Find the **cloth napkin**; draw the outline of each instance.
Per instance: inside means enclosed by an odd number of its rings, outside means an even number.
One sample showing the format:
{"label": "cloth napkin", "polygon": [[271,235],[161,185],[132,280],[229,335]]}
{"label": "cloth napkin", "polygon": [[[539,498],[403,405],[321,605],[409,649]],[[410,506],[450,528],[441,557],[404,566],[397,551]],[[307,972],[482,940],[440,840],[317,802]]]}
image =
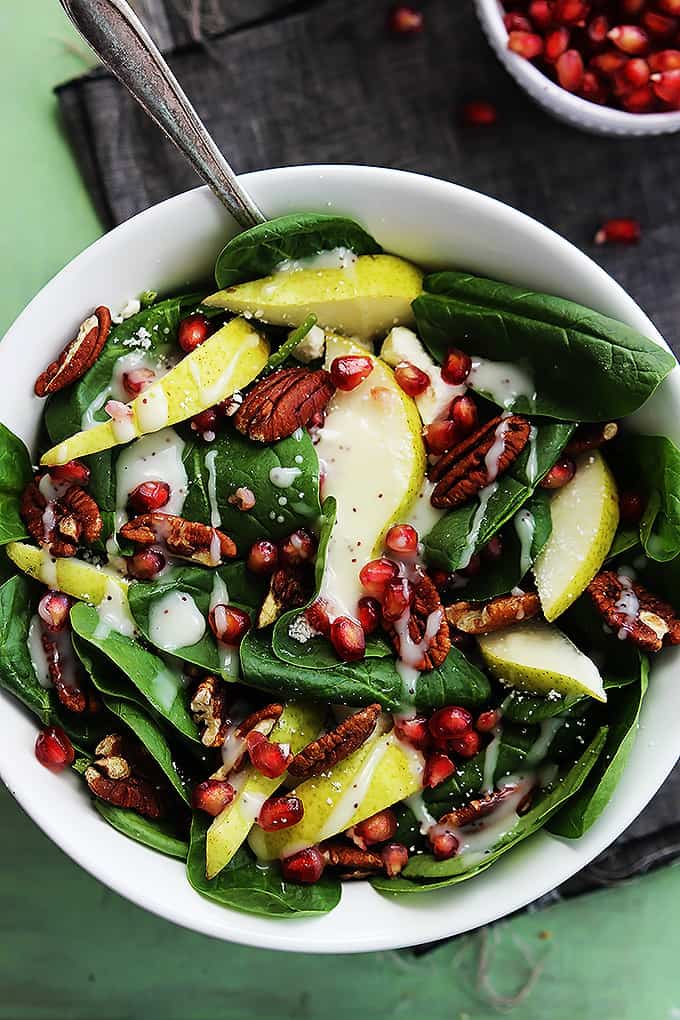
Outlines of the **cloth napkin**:
{"label": "cloth napkin", "polygon": [[[680,135],[636,140],[599,138],[576,131],[546,116],[519,90],[494,58],[477,23],[471,0],[430,0],[423,5],[424,29],[420,34],[400,38],[386,32],[386,0],[329,0],[303,3],[278,0],[137,0],[136,6],[209,129],[237,171],[314,162],[365,163],[418,171],[454,181],[498,198],[549,225],[594,257],[649,313],[676,352],[680,354],[680,251],[678,167],[680,163]],[[110,75],[99,70],[57,88],[62,116],[86,182],[105,223],[113,226],[148,206],[200,183],[190,168]],[[622,881],[680,854],[680,767],[676,769],[646,810],[610,849],[548,899]],[[598,248],[591,242],[597,225],[606,218],[632,215],[642,222],[643,237],[637,248]],[[498,124],[490,128],[465,128],[457,114],[466,97],[491,99],[499,108]]]}

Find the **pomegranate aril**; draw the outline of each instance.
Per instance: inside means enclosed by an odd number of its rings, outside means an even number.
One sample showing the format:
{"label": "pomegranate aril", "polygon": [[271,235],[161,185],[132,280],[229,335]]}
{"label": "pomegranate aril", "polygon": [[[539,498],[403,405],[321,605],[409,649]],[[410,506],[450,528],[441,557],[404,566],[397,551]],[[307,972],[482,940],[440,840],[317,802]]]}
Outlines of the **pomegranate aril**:
{"label": "pomegranate aril", "polygon": [[166,564],[166,560],[163,554],[156,550],[150,549],[146,549],[140,551],[127,560],[127,571],[130,576],[138,580],[149,580],[153,578],[163,570]]}
{"label": "pomegranate aril", "polygon": [[413,590],[408,580],[404,578],[395,578],[388,582],[383,593],[381,603],[383,619],[388,623],[395,622],[409,609],[413,596]]}
{"label": "pomegranate aril", "polygon": [[388,531],[385,537],[385,546],[391,552],[399,556],[416,554],[418,548],[419,538],[417,531],[411,525],[405,524],[393,525]]}
{"label": "pomegranate aril", "polygon": [[454,762],[446,754],[439,752],[433,752],[426,757],[425,766],[423,774],[423,786],[426,788],[433,788],[439,785],[455,773],[456,770]]}
{"label": "pomegranate aril", "polygon": [[402,390],[409,396],[414,397],[421,395],[427,390],[430,384],[430,377],[423,371],[416,366],[406,362],[401,362],[395,369],[395,379]]}
{"label": "pomegranate aril", "polygon": [[350,662],[362,660],[365,655],[365,635],[361,624],[349,617],[340,616],[333,621],[330,628],[330,640],[337,655],[344,661]]}
{"label": "pomegranate aril", "polygon": [[199,313],[195,313],[185,318],[179,323],[178,332],[178,344],[185,353],[190,353],[207,340],[212,331],[211,322],[207,317]]}
{"label": "pomegranate aril", "polygon": [[62,482],[76,485],[84,487],[88,485],[90,478],[90,468],[79,460],[71,460],[65,464],[49,468],[49,475],[53,482],[58,483]]}
{"label": "pomegranate aril", "polygon": [[597,245],[608,244],[633,244],[639,241],[641,234],[640,223],[634,218],[618,218],[605,221],[595,234],[594,241]]}
{"label": "pomegranate aril", "polygon": [[655,104],[656,100],[655,93],[652,87],[646,85],[640,88],[635,89],[622,97],[622,104],[628,112],[637,113],[644,113],[651,109]]}
{"label": "pomegranate aril", "polygon": [[650,70],[649,65],[645,59],[637,57],[630,60],[625,64],[622,70],[622,76],[635,88],[639,88],[646,85],[649,80],[650,74]]}
{"label": "pomegranate aril", "polygon": [[310,847],[300,851],[281,861],[281,869],[283,880],[299,884],[313,884],[319,881],[323,874],[325,866],[325,859],[318,847]]}
{"label": "pomegranate aril", "polygon": [[430,746],[431,742],[431,736],[428,725],[428,720],[424,717],[416,717],[410,718],[399,718],[395,719],[395,731],[399,739],[404,741],[410,744],[418,750],[422,750]]}
{"label": "pomegranate aril", "polygon": [[489,101],[481,100],[472,100],[465,103],[461,108],[460,114],[463,124],[474,127],[490,126],[496,122],[498,117],[498,111],[496,106]]}
{"label": "pomegranate aril", "polygon": [[565,457],[552,466],[540,483],[540,487],[546,489],[558,489],[563,487],[569,483],[574,477],[576,470],[575,462]]}
{"label": "pomegranate aril", "polygon": [[676,104],[680,98],[680,69],[654,73],[651,78],[651,84],[654,94],[665,103]]}
{"label": "pomegranate aril", "polygon": [[59,773],[72,764],[75,759],[75,751],[68,736],[61,727],[50,726],[39,732],[37,736],[34,749],[36,758],[46,768],[54,773]]}
{"label": "pomegranate aril", "polygon": [[450,420],[436,421],[426,426],[423,430],[423,440],[428,452],[436,455],[441,454],[452,448],[459,440],[460,436],[459,431],[455,423]]}
{"label": "pomegranate aril", "polygon": [[329,616],[327,603],[322,599],[318,599],[306,609],[304,614],[307,621],[312,629],[327,636],[330,635],[331,624]]}
{"label": "pomegranate aril", "polygon": [[423,13],[413,7],[402,5],[397,5],[388,13],[387,27],[393,33],[399,35],[409,35],[419,33],[423,27]]}
{"label": "pomegranate aril", "polygon": [[268,576],[272,574],[277,567],[279,554],[276,545],[267,540],[264,539],[254,542],[249,551],[246,563],[248,569],[253,573],[259,576]]}
{"label": "pomegranate aril", "polygon": [[543,39],[537,34],[528,32],[514,31],[509,33],[507,46],[509,50],[526,59],[530,60],[535,58],[541,54],[543,50]]}
{"label": "pomegranate aril", "polygon": [[581,88],[579,95],[588,100],[595,103],[602,104],[606,103],[608,93],[606,88],[603,83],[593,71],[585,71]]}
{"label": "pomegranate aril", "polygon": [[638,524],[644,512],[645,504],[642,494],[636,491],[628,490],[619,493],[619,503],[620,523],[627,526],[633,526]]}
{"label": "pomegranate aril", "polygon": [[247,744],[250,760],[257,771],[268,778],[277,778],[285,772],[291,758],[289,745],[281,744],[270,741],[261,733],[256,730],[248,734]]}
{"label": "pomegranate aril", "polygon": [[211,441],[214,439],[218,424],[218,411],[214,408],[208,408],[191,419],[191,428],[205,439]]}
{"label": "pomegranate aril", "polygon": [[587,16],[590,12],[590,3],[585,0],[555,0],[552,9],[552,18],[556,23],[564,25],[583,25]]}
{"label": "pomegranate aril", "polygon": [[620,11],[624,14],[634,16],[638,16],[644,8],[648,0],[619,0]]}
{"label": "pomegranate aril", "polygon": [[669,37],[677,30],[679,22],[676,18],[666,15],[651,11],[646,11],[642,16],[642,24],[649,33],[662,38]]}
{"label": "pomegranate aril", "polygon": [[568,28],[564,27],[559,27],[550,32],[545,39],[544,56],[546,61],[550,63],[555,63],[562,54],[568,49],[570,40],[570,32]]}
{"label": "pomegranate aril", "polygon": [[477,427],[478,421],[478,411],[477,406],[473,398],[467,394],[456,397],[451,404],[449,411],[449,416],[459,432],[465,435],[469,434]]}
{"label": "pomegranate aril", "polygon": [[508,32],[513,31],[523,31],[532,32],[532,25],[528,18],[517,12],[511,12],[505,14],[503,18],[505,28]]}
{"label": "pomegranate aril", "polygon": [[476,721],[475,726],[478,731],[484,733],[492,732],[499,722],[502,714],[496,710],[487,710],[479,715]]}
{"label": "pomegranate aril", "polygon": [[209,613],[208,619],[209,625],[216,639],[220,642],[234,647],[240,644],[251,626],[250,616],[247,612],[235,606],[218,604]]}
{"label": "pomegranate aril", "polygon": [[313,560],[316,553],[317,544],[315,538],[305,529],[300,528],[292,533],[288,538],[279,545],[279,558],[282,563],[289,566],[296,566]]}
{"label": "pomegranate aril", "polygon": [[610,26],[608,19],[606,15],[598,15],[589,22],[586,29],[589,40],[595,46],[599,46],[605,43]]}
{"label": "pomegranate aril", "polygon": [[297,824],[302,818],[304,814],[304,807],[302,801],[296,795],[286,795],[268,799],[262,806],[256,823],[265,831],[277,831]]}
{"label": "pomegranate aril", "polygon": [[350,831],[352,840],[363,849],[371,845],[388,841],[393,838],[397,830],[397,819],[395,814],[391,809],[387,808],[358,823]]}
{"label": "pomegranate aril", "polygon": [[445,359],[441,367],[441,374],[444,381],[452,385],[460,385],[465,382],[469,375],[472,365],[472,361],[470,355],[460,349],[454,348],[450,348],[447,352]]}
{"label": "pomegranate aril", "polygon": [[673,16],[680,16],[680,0],[657,0],[657,5],[663,13]]}
{"label": "pomegranate aril", "polygon": [[474,730],[470,730],[461,736],[450,741],[450,747],[453,752],[463,758],[470,758],[477,754],[481,747],[481,740],[479,734]]}
{"label": "pomegranate aril", "polygon": [[457,853],[459,845],[459,841],[453,833],[446,831],[435,831],[428,835],[434,857],[438,860],[444,860],[449,859]]}
{"label": "pomegranate aril", "polygon": [[348,355],[333,359],[330,368],[331,379],[336,388],[344,392],[352,391],[362,383],[373,372],[373,361],[368,357],[360,355]]}
{"label": "pomegranate aril", "polygon": [[465,708],[458,706],[445,706],[434,713],[429,721],[429,728],[433,737],[446,740],[462,735],[471,728],[473,720],[471,713]]}
{"label": "pomegranate aril", "polygon": [[62,631],[68,625],[71,600],[67,595],[61,592],[50,590],[40,599],[38,606],[38,614],[49,631],[54,632]]}
{"label": "pomegranate aril", "polygon": [[194,809],[201,810],[214,817],[220,814],[233,800],[236,792],[233,786],[226,780],[209,779],[198,784],[194,789],[192,795],[192,805]]}
{"label": "pomegranate aril", "polygon": [[565,52],[557,59],[555,67],[558,80],[561,87],[570,92],[577,92],[581,87],[584,75],[584,67],[582,58],[580,53],[574,49],[570,49]]}
{"label": "pomegranate aril", "polygon": [[611,42],[622,51],[628,54],[635,55],[645,54],[649,48],[649,37],[643,29],[635,25],[620,25],[613,28],[608,32],[607,36]]}
{"label": "pomegranate aril", "polygon": [[122,381],[123,387],[128,395],[132,397],[137,396],[150,386],[154,382],[156,377],[153,370],[144,368],[137,368],[123,374]]}
{"label": "pomegranate aril", "polygon": [[379,599],[383,595],[387,583],[398,576],[399,569],[395,563],[384,557],[365,563],[359,573],[359,579],[365,591],[370,595]]}
{"label": "pomegranate aril", "polygon": [[598,72],[607,76],[611,76],[619,70],[625,65],[627,58],[623,53],[616,51],[607,51],[590,59],[589,66]]}
{"label": "pomegranate aril", "polygon": [[395,843],[390,843],[383,847],[381,851],[381,855],[386,874],[390,878],[395,877],[400,874],[408,862],[409,858],[409,854],[407,848],[401,844]]}
{"label": "pomegranate aril", "polygon": [[376,599],[369,596],[365,596],[359,599],[358,606],[358,610],[359,620],[365,635],[370,635],[376,630],[380,622],[380,604]]}
{"label": "pomegranate aril", "polygon": [[490,539],[488,543],[482,549],[481,554],[484,559],[492,562],[497,560],[502,556],[503,550],[503,541],[501,537],[497,535]]}
{"label": "pomegranate aril", "polygon": [[648,63],[652,72],[665,72],[680,69],[680,50],[674,49],[666,49],[650,55],[648,58]]}
{"label": "pomegranate aril", "polygon": [[550,0],[532,0],[528,7],[527,12],[534,28],[540,30],[546,30],[552,22],[552,5]]}
{"label": "pomegranate aril", "polygon": [[141,514],[157,510],[165,506],[169,501],[171,492],[169,484],[159,480],[152,480],[144,482],[137,486],[129,493],[128,500],[133,509]]}

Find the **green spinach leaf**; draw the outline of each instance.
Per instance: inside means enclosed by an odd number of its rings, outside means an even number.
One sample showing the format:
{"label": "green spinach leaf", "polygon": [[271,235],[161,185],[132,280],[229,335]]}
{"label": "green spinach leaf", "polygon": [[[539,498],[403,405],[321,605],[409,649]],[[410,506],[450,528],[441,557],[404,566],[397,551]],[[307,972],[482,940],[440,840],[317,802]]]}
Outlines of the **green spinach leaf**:
{"label": "green spinach leaf", "polygon": [[23,442],[0,422],[0,547],[10,542],[27,538],[27,531],[19,511],[21,494],[33,477],[30,455]]}
{"label": "green spinach leaf", "polygon": [[28,646],[29,627],[33,615],[30,584],[24,576],[17,574],[0,587],[0,685],[14,695],[46,725],[50,722],[53,712],[53,701],[49,690],[40,685],[31,661]]}
{"label": "green spinach leaf", "polygon": [[640,540],[647,555],[655,560],[664,562],[673,559],[680,554],[680,451],[671,440],[661,436],[647,436],[626,434],[612,444],[612,449],[606,452],[618,480],[623,487],[642,492],[647,501],[639,529]]}
{"label": "green spinach leaf", "polygon": [[146,846],[159,851],[168,856],[186,860],[189,848],[188,843],[178,837],[172,824],[165,821],[145,818],[133,811],[117,807],[95,798],[94,804],[97,810],[107,822],[124,835]]}

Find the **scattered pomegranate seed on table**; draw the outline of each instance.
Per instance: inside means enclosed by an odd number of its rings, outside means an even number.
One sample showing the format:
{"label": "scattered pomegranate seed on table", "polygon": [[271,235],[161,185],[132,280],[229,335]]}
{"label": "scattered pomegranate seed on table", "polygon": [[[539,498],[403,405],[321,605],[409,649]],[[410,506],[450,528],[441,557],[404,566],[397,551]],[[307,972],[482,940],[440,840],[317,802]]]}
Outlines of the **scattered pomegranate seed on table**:
{"label": "scattered pomegranate seed on table", "polygon": [[399,35],[410,35],[419,33],[423,27],[424,21],[422,12],[410,6],[402,5],[397,5],[391,9],[388,15],[388,29],[393,33]]}
{"label": "scattered pomegranate seed on table", "polygon": [[59,773],[72,764],[75,759],[75,751],[68,736],[61,727],[49,726],[38,734],[35,744],[35,755],[40,764],[54,773]]}
{"label": "scattered pomegranate seed on table", "polygon": [[599,245],[610,244],[633,244],[639,241],[641,234],[640,224],[636,219],[628,218],[619,218],[605,221],[597,231],[594,237],[594,242]]}
{"label": "scattered pomegranate seed on table", "polygon": [[491,102],[484,100],[472,100],[465,103],[461,108],[461,120],[466,125],[475,127],[489,126],[495,124],[498,118],[498,111],[496,106]]}

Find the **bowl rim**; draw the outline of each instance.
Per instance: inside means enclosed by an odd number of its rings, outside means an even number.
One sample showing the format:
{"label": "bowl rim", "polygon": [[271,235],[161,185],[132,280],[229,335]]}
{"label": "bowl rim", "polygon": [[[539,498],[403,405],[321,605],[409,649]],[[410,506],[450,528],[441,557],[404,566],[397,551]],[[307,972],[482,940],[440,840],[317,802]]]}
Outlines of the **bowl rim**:
{"label": "bowl rim", "polygon": [[[632,822],[662,784],[680,754],[669,742],[640,780],[633,803],[619,804],[615,813],[610,804],[594,829],[570,845],[541,831],[497,862],[490,871],[505,878],[505,899],[500,910],[490,896],[476,912],[474,922],[458,926],[452,898],[458,887],[441,890],[431,897],[426,894],[389,901],[401,908],[392,928],[376,933],[366,919],[371,903],[367,896],[379,896],[372,889],[343,886],[343,900],[353,919],[364,918],[358,929],[333,931],[333,919],[340,906],[321,919],[289,919],[261,918],[213,905],[195,892],[190,906],[166,902],[161,889],[140,888],[108,859],[101,860],[55,817],[51,804],[43,803],[0,745],[0,776],[26,812],[56,845],[99,881],[142,908],[199,933],[256,947],[316,953],[361,952],[414,946],[474,929],[520,909],[572,876],[608,846]],[[571,243],[537,221],[499,201],[450,182],[401,170],[355,165],[310,165],[257,171],[243,175],[244,184],[270,192],[271,181],[281,189],[288,181],[304,193],[312,179],[352,178],[352,187],[402,188],[404,192],[427,189],[436,203],[457,198],[475,209],[487,211],[505,230],[519,224],[584,268],[588,268],[612,298],[625,305],[631,318],[669,350],[668,346],[633,299],[605,271]],[[147,209],[101,237],[71,261],[43,287],[10,327],[5,339],[22,331],[37,303],[48,303],[70,274],[117,247],[121,238],[164,217],[169,209],[189,211],[204,202],[218,204],[205,187],[185,192]],[[540,882],[531,870],[513,867],[527,849],[548,843],[554,860]],[[428,918],[428,903],[449,902],[445,920]],[[406,925],[417,915],[427,918],[415,937]],[[24,711],[10,694],[0,691],[0,699],[7,701],[18,714]],[[106,833],[113,846],[116,837],[128,845],[128,839],[111,829]],[[680,379],[675,376],[673,401],[680,404]],[[160,872],[170,859],[162,858],[155,867]],[[133,844],[146,856],[148,848]],[[79,784],[77,776],[67,778]]]}
{"label": "bowl rim", "polygon": [[568,117],[572,123],[582,122],[584,126],[604,129],[622,134],[652,134],[667,130],[669,126],[680,122],[680,111],[667,111],[651,113],[633,113],[594,103],[567,91],[554,82],[530,61],[507,49],[507,31],[503,22],[501,0],[475,0],[476,10],[497,55],[518,83],[535,99],[540,94],[543,101]]}

